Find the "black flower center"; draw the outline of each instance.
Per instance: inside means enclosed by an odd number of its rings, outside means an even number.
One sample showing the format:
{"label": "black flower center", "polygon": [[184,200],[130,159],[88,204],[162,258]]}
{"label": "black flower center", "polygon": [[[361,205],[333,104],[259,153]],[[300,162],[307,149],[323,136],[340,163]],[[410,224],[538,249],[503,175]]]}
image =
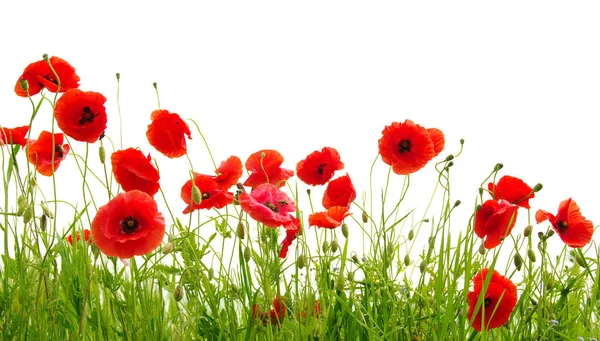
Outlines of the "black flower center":
{"label": "black flower center", "polygon": [[406,139],[404,139],[398,143],[399,152],[402,154],[405,152],[410,152],[411,150],[412,144],[410,140]]}
{"label": "black flower center", "polygon": [[267,201],[263,204],[267,207],[273,211],[273,212],[278,213],[279,209],[275,204],[269,201]]}
{"label": "black flower center", "polygon": [[63,158],[64,154],[64,150],[62,146],[60,145],[56,145],[54,149],[54,151],[56,154],[57,158]]}
{"label": "black flower center", "polygon": [[492,304],[492,299],[488,297],[486,299],[485,297],[484,303],[484,307],[487,308]]}
{"label": "black flower center", "polygon": [[322,165],[321,163],[318,167],[318,170],[317,170],[319,174],[323,174],[324,173],[324,169],[326,166],[326,164],[324,163]]}
{"label": "black flower center", "polygon": [[134,234],[136,230],[139,226],[138,220],[137,219],[130,216],[126,217],[128,218],[123,219],[120,223],[122,230],[125,234]]}
{"label": "black flower center", "polygon": [[207,199],[211,197],[210,193],[206,192],[205,192],[203,193],[202,194],[202,199]]}
{"label": "black flower center", "polygon": [[85,126],[93,122],[94,118],[99,115],[99,113],[95,113],[87,106],[85,107],[84,107],[81,113],[81,119],[79,120],[79,124],[83,126]]}
{"label": "black flower center", "polygon": [[563,234],[568,230],[568,226],[569,227],[567,222],[563,220],[561,220],[557,222],[557,226],[559,230],[560,233]]}

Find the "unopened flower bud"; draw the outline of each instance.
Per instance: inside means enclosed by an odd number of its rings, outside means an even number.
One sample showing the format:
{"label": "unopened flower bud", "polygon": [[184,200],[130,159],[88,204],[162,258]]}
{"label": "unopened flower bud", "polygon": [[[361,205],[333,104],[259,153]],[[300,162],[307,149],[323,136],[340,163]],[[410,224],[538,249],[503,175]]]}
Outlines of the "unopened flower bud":
{"label": "unopened flower bud", "polygon": [[339,248],[339,244],[337,240],[338,239],[334,239],[331,243],[330,246],[330,250],[331,248],[332,253],[336,253],[337,252]]}
{"label": "unopened flower bud", "polygon": [[236,231],[236,235],[242,240],[245,238],[245,224],[241,221],[239,221],[237,227]]}
{"label": "unopened flower bud", "polygon": [[214,277],[214,270],[213,268],[209,268],[208,271],[208,280],[211,281]]}
{"label": "unopened flower bud", "polygon": [[120,73],[116,73],[116,75],[115,75],[117,80],[120,80]]}
{"label": "unopened flower bud", "polygon": [[361,217],[363,222],[363,223],[367,223],[369,220],[369,218],[366,212],[366,211],[363,210],[362,213]]}
{"label": "unopened flower bud", "polygon": [[202,200],[202,196],[200,191],[198,187],[194,184],[192,186],[192,197],[194,201],[196,204],[200,204]]}
{"label": "unopened flower bud", "polygon": [[17,210],[16,215],[18,216],[22,216],[24,212],[28,207],[28,203],[26,197],[23,195],[19,195],[18,199],[17,200]]}
{"label": "unopened flower bud", "polygon": [[522,258],[518,252],[514,257],[514,264],[518,271],[520,271],[522,267]]}
{"label": "unopened flower bud", "polygon": [[328,252],[330,248],[329,243],[325,240],[322,245],[322,249],[323,253],[327,253]]}
{"label": "unopened flower bud", "polygon": [[454,204],[454,207],[456,207],[460,205],[461,203],[461,201],[460,200],[456,200]]}
{"label": "unopened flower bud", "polygon": [[163,254],[168,254],[174,250],[175,246],[176,245],[172,242],[168,242],[163,246],[162,251]]}
{"label": "unopened flower bud", "polygon": [[41,206],[43,214],[47,216],[48,218],[53,219],[54,217],[54,215],[46,205],[42,203],[40,206]]}
{"label": "unopened flower bud", "polygon": [[312,195],[311,194],[311,190],[309,187],[306,191],[308,196]]}
{"label": "unopened flower bud", "polygon": [[486,253],[486,249],[484,245],[482,244],[481,244],[478,251],[481,255],[485,255]]}
{"label": "unopened flower bud", "polygon": [[545,234],[543,232],[539,231],[537,235],[540,240],[544,240],[545,238]]}
{"label": "unopened flower bud", "polygon": [[48,221],[48,217],[46,215],[42,215],[40,218],[40,229],[41,231],[45,231],[47,227]]}
{"label": "unopened flower bud", "polygon": [[534,249],[529,249],[527,253],[527,255],[530,261],[532,262],[536,262],[536,255],[534,251],[532,250]]}
{"label": "unopened flower bud", "polygon": [[460,144],[463,145],[464,145],[465,140],[462,138],[460,140]]}
{"label": "unopened flower bud", "polygon": [[481,210],[482,209],[482,205],[477,205],[476,208],[476,212]]}
{"label": "unopened flower bud", "polygon": [[351,258],[354,263],[358,264],[359,262],[359,260],[356,254],[353,254]]}
{"label": "unopened flower bud", "polygon": [[29,205],[25,210],[23,214],[23,220],[25,224],[29,223],[33,217],[34,211],[34,205]]}
{"label": "unopened flower bud", "polygon": [[350,282],[354,281],[354,273],[355,275],[354,271],[349,271],[347,274],[347,278]]}
{"label": "unopened flower bud", "polygon": [[345,238],[348,238],[348,225],[345,223],[343,223],[341,227],[342,233]]}
{"label": "unopened flower bud", "polygon": [[157,88],[157,82],[153,82],[153,86],[156,90]]}
{"label": "unopened flower bud", "polygon": [[446,161],[450,161],[454,159],[454,155],[451,154],[447,156],[445,160]]}
{"label": "unopened flower bud", "polygon": [[555,231],[553,230],[548,230],[548,232],[546,234],[546,238],[548,238],[552,237],[555,233]]}
{"label": "unopened flower bud", "polygon": [[335,285],[337,290],[342,291],[345,289],[345,279],[342,273],[341,275],[341,272],[339,276],[337,276],[337,280],[335,281]]}
{"label": "unopened flower bud", "polygon": [[48,54],[43,54],[43,59],[47,62],[49,63],[49,58]]}
{"label": "unopened flower bud", "polygon": [[243,253],[244,260],[248,263],[250,261],[251,257],[251,251],[249,247],[247,246],[246,246]]}
{"label": "unopened flower bud", "polygon": [[575,261],[580,267],[585,268],[586,266],[584,259],[581,257],[579,253],[575,252],[573,254]]}
{"label": "unopened flower bud", "polygon": [[184,289],[181,285],[177,285],[173,293],[175,301],[177,302],[181,301],[184,295]]}
{"label": "unopened flower bud", "polygon": [[533,226],[532,225],[528,225],[524,230],[523,233],[524,237],[529,237],[531,235],[533,228]]}
{"label": "unopened flower bud", "polygon": [[28,93],[29,87],[28,81],[25,79],[21,79],[19,82],[20,85],[23,90],[27,93]]}
{"label": "unopened flower bud", "polygon": [[454,165],[453,161],[450,161],[446,166],[446,168],[449,168],[453,166]]}
{"label": "unopened flower bud", "polygon": [[301,254],[297,259],[297,265],[299,269],[302,269],[307,266],[308,261],[306,256],[303,254]]}
{"label": "unopened flower bud", "polygon": [[494,172],[495,170],[496,172],[503,168],[503,164],[501,163],[497,163],[494,168]]}
{"label": "unopened flower bud", "polygon": [[404,264],[405,266],[409,266],[410,264],[410,256],[407,254],[404,258]]}
{"label": "unopened flower bud", "polygon": [[430,219],[426,218],[422,220],[422,222],[427,223],[430,221],[428,220]]}
{"label": "unopened flower bud", "polygon": [[415,230],[411,229],[408,234],[408,240],[411,241],[414,239],[414,231]]}
{"label": "unopened flower bud", "polygon": [[422,260],[419,266],[420,273],[422,273],[423,274],[426,270],[427,262],[424,260]]}
{"label": "unopened flower bud", "polygon": [[539,183],[535,185],[533,189],[534,192],[539,192],[543,187],[544,186],[540,183]]}
{"label": "unopened flower bud", "polygon": [[101,145],[99,148],[99,158],[101,163],[104,164],[105,164],[106,158],[106,153],[105,148]]}

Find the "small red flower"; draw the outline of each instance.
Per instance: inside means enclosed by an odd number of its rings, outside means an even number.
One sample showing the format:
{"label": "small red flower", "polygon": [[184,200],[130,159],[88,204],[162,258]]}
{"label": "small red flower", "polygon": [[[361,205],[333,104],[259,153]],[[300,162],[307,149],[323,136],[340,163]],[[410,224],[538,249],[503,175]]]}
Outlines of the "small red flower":
{"label": "small red flower", "polygon": [[239,180],[243,173],[242,164],[240,159],[236,156],[230,156],[226,161],[222,162],[217,171],[217,175],[213,178],[217,183],[221,189],[227,190],[232,186],[238,183]]}
{"label": "small red flower", "polygon": [[165,233],[165,222],[154,199],[146,193],[138,190],[120,193],[99,209],[92,222],[91,230],[94,242],[101,252],[109,256],[114,256],[124,259],[130,258],[136,255],[144,255],[159,247]]}
{"label": "small red flower", "polygon": [[480,210],[476,212],[475,216],[474,231],[479,238],[485,238],[484,247],[488,249],[491,249],[499,245],[504,238],[510,234],[516,222],[518,210],[518,206],[510,204],[507,200],[502,200],[498,201],[494,200],[487,200],[482,206]]}
{"label": "small red flower", "polygon": [[[37,171],[41,174],[46,176],[50,176],[54,173],[52,172],[57,170],[61,162],[66,158],[70,148],[68,144],[62,144],[64,140],[64,135],[61,133],[53,134],[46,131],[42,131],[37,140],[32,140],[28,141],[27,153],[29,162],[36,166]],[[54,144],[53,141],[53,135],[54,137]]]}
{"label": "small red flower", "polygon": [[189,126],[182,120],[178,114],[170,112],[166,110],[154,110],[151,115],[152,122],[148,127],[146,135],[150,144],[157,150],[170,158],[177,158],[187,153],[186,138],[191,139],[191,132]]}
{"label": "small red flower", "polygon": [[[23,97],[27,97],[27,92],[21,87],[21,80],[26,80],[28,83],[28,91],[30,96],[37,94],[45,87],[51,92],[65,92],[66,90],[79,87],[79,76],[75,73],[75,69],[66,61],[58,57],[49,57],[49,61],[56,74],[56,76],[46,61],[42,60],[32,63],[27,66],[17,82],[14,89],[17,95]],[[60,79],[60,89],[57,87]],[[58,80],[56,77],[58,74]]]}
{"label": "small red flower", "polygon": [[14,144],[24,146],[27,144],[27,140],[26,136],[29,130],[29,126],[21,126],[23,127],[9,128],[0,127],[0,146],[6,144]]}
{"label": "small red flower", "polygon": [[201,201],[197,204],[192,197],[192,180],[188,180],[182,187],[181,192],[181,197],[187,205],[183,212],[185,214],[189,213],[198,209],[208,209],[215,208],[220,209],[232,203],[234,199],[233,193],[228,192],[221,187],[211,176],[195,173],[194,176],[194,183],[198,188],[201,194]]}
{"label": "small red flower", "polygon": [[312,185],[322,185],[328,182],[333,176],[335,171],[343,169],[344,165],[340,160],[340,156],[338,152],[335,148],[325,147],[320,151],[315,151],[310,154],[303,160],[297,164],[296,171],[298,178],[307,184]]}
{"label": "small red flower", "polygon": [[[90,235],[91,231],[87,229],[84,229],[84,241],[88,242],[91,246],[92,242],[91,238],[90,240]],[[73,236],[71,235],[68,236],[64,238],[69,244],[73,245]],[[80,241],[81,237],[80,233],[78,230],[76,233],[76,240],[77,242]]]}
{"label": "small red flower", "polygon": [[279,258],[286,258],[289,248],[293,242],[297,237],[300,230],[300,224],[299,220],[293,217],[292,222],[286,226],[286,235],[281,245],[280,253]]}
{"label": "small red flower", "polygon": [[59,128],[68,136],[78,141],[92,143],[96,142],[103,134],[107,126],[107,117],[104,105],[106,98],[100,93],[89,91],[85,92],[78,89],[68,89],[57,101],[54,111],[54,115]]}
{"label": "small red flower", "polygon": [[242,209],[255,220],[269,227],[289,226],[298,220],[290,214],[296,213],[296,206],[292,199],[289,198],[286,193],[282,192],[274,185],[268,183],[264,183],[256,187],[250,194],[246,193],[241,193],[238,198],[239,203]]}
{"label": "small red flower", "polygon": [[260,304],[255,304],[252,309],[254,319],[260,320],[264,326],[265,325],[270,322],[272,325],[281,324],[283,319],[286,314],[286,308],[283,299],[280,297],[276,297],[273,301],[273,308],[268,312],[261,312]]}
{"label": "small red flower", "polygon": [[254,189],[261,184],[268,183],[273,184],[280,188],[284,185],[286,180],[293,176],[294,172],[280,167],[284,160],[283,156],[278,151],[265,149],[266,150],[261,150],[250,155],[245,164],[246,169],[252,173],[250,175],[243,185],[248,186]]}
{"label": "small red flower", "polygon": [[533,189],[520,179],[512,176],[503,176],[495,186],[492,182],[488,183],[488,189],[494,199],[499,200],[503,199],[511,203],[530,210],[529,199],[536,197]]}
{"label": "small red flower", "polygon": [[561,202],[556,216],[544,210],[538,210],[536,213],[536,220],[538,224],[546,220],[549,220],[553,228],[564,242],[569,246],[575,248],[580,248],[586,245],[591,241],[594,231],[593,223],[582,215],[579,207],[574,200],[570,198]]}
{"label": "small red flower", "polygon": [[328,209],[335,206],[343,206],[350,207],[351,203],[356,199],[356,191],[350,178],[348,174],[347,174],[329,182],[323,195],[322,204],[324,208]]}
{"label": "small red flower", "polygon": [[[472,327],[479,332],[482,330],[488,330],[500,327],[508,322],[511,314],[516,305],[518,298],[517,289],[514,283],[494,270],[486,291],[482,293],[483,285],[490,270],[486,268],[478,272],[473,279],[474,287],[474,291],[470,291],[467,296],[469,307],[468,315],[469,321],[472,321]],[[479,304],[475,317],[473,318],[477,304],[480,298],[483,294],[483,302]]]}
{"label": "small red flower", "polygon": [[146,157],[140,150],[132,148],[125,149],[114,152],[111,156],[111,163],[116,182],[120,184],[124,191],[139,190],[153,196],[157,193],[160,187],[159,182],[160,177],[158,171],[151,162],[152,160],[149,153]]}
{"label": "small red flower", "polygon": [[320,228],[330,228],[330,229],[338,227],[342,225],[344,219],[349,215],[347,206],[332,206],[324,212],[320,212],[313,214],[309,215],[309,226],[316,226]]}
{"label": "small red flower", "polygon": [[439,154],[444,145],[443,138],[443,133],[437,129],[430,131],[434,134],[435,144],[429,131],[420,125],[414,123],[410,120],[406,120],[404,123],[394,122],[382,131],[383,136],[379,141],[379,149],[383,162],[391,166],[394,172],[401,175],[407,175],[415,172],[424,167],[435,155]]}

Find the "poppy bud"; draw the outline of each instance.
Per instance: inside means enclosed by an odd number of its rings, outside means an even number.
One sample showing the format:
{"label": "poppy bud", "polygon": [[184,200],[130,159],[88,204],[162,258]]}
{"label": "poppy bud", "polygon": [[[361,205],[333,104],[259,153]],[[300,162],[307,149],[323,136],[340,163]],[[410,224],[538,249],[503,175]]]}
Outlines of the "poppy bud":
{"label": "poppy bud", "polygon": [[299,269],[303,269],[307,264],[307,257],[303,254],[297,258],[297,265]]}
{"label": "poppy bud", "polygon": [[19,82],[20,85],[23,90],[27,93],[28,93],[29,85],[27,80],[25,79],[21,79]]}
{"label": "poppy bud", "polygon": [[327,252],[330,248],[329,243],[325,240],[322,245],[322,249],[323,253],[327,253]]}
{"label": "poppy bud", "polygon": [[454,159],[454,156],[451,154],[447,156],[445,160],[446,161],[450,161]]}
{"label": "poppy bud", "polygon": [[454,165],[453,161],[452,161],[448,162],[448,164],[446,165],[446,169],[447,169],[453,166]]}
{"label": "poppy bud", "polygon": [[214,277],[214,270],[213,268],[209,268],[208,271],[208,280],[211,281]]}
{"label": "poppy bud", "polygon": [[514,257],[514,264],[518,271],[520,271],[522,267],[522,258],[518,252]]}
{"label": "poppy bud", "polygon": [[482,206],[483,205],[477,205],[476,208],[476,212],[481,210]]}
{"label": "poppy bud", "polygon": [[250,261],[251,257],[251,251],[249,247],[247,246],[246,246],[243,253],[244,260],[248,263]]}
{"label": "poppy bud", "polygon": [[484,190],[481,186],[478,190],[479,195],[482,195]]}
{"label": "poppy bud", "polygon": [[240,220],[237,226],[236,233],[236,234],[238,237],[239,238],[242,240],[245,238],[245,227],[243,222],[241,221]]}
{"label": "poppy bud", "polygon": [[45,215],[42,215],[40,218],[40,229],[41,231],[45,231],[47,227],[48,219],[49,218]]}
{"label": "poppy bud", "polygon": [[23,214],[23,220],[25,224],[29,223],[33,217],[34,211],[34,205],[29,205],[25,210]]}
{"label": "poppy bud", "polygon": [[337,290],[342,291],[345,289],[345,279],[341,273],[340,274],[339,276],[338,276],[336,281],[335,284]]}
{"label": "poppy bud", "polygon": [[414,239],[414,230],[411,229],[408,234],[408,240],[411,241]]}
{"label": "poppy bud", "polygon": [[351,258],[354,263],[358,264],[359,262],[359,260],[356,254],[353,254]]}
{"label": "poppy bud", "polygon": [[532,262],[536,262],[536,257],[535,252],[531,249],[529,249],[527,254],[530,261]]}
{"label": "poppy bud", "polygon": [[48,54],[43,54],[43,58],[48,64],[49,62],[49,58]]}
{"label": "poppy bud", "polygon": [[465,140],[462,138],[461,137],[460,142],[461,146],[464,145]]}
{"label": "poppy bud", "polygon": [[29,190],[30,192],[34,190],[37,185],[37,178],[35,174],[34,176],[30,178],[29,185]]}
{"label": "poppy bud", "polygon": [[585,268],[585,263],[582,257],[574,250],[573,250],[571,254],[573,257],[575,261],[580,267]]}
{"label": "poppy bud", "polygon": [[422,260],[419,266],[420,273],[424,273],[426,269],[427,263],[424,259],[423,262]]}
{"label": "poppy bud", "polygon": [[348,271],[347,278],[348,280],[352,282],[353,280],[354,282],[354,271],[350,271],[349,273]]}
{"label": "poppy bud", "polygon": [[430,221],[428,220],[430,219],[426,218],[422,220],[422,222],[427,223]]}
{"label": "poppy bud", "polygon": [[481,244],[478,251],[481,255],[485,255],[486,253],[486,249],[484,245],[482,244]]}
{"label": "poppy bud", "polygon": [[41,206],[43,214],[47,216],[48,218],[53,219],[54,217],[53,213],[47,208],[47,206],[42,203],[40,206]]}
{"label": "poppy bud", "polygon": [[503,164],[501,163],[497,163],[494,168],[494,172],[495,170],[496,172],[503,168]]}
{"label": "poppy bud", "polygon": [[524,237],[529,237],[533,229],[533,226],[532,225],[528,225],[524,230],[523,233]]}
{"label": "poppy bud", "polygon": [[546,238],[552,237],[555,233],[555,231],[553,230],[548,230],[548,232],[546,234]]}
{"label": "poppy bud", "polygon": [[162,251],[163,254],[168,254],[174,250],[175,244],[172,242],[168,242],[163,246]]}
{"label": "poppy bud", "polygon": [[101,163],[104,164],[105,164],[106,156],[106,152],[104,147],[102,146],[100,146],[99,149],[99,158]]}
{"label": "poppy bud", "polygon": [[348,227],[346,223],[343,223],[341,229],[342,229],[342,233],[345,238],[348,238]]}
{"label": "poppy bud", "polygon": [[539,183],[535,185],[533,189],[533,192],[539,192],[543,187],[544,186],[540,183]]}
{"label": "poppy bud", "polygon": [[157,82],[153,82],[153,86],[157,91]]}
{"label": "poppy bud", "polygon": [[312,195],[311,194],[311,189],[310,188],[306,190],[308,196]]}
{"label": "poppy bud", "polygon": [[193,183],[192,190],[192,197],[194,201],[196,204],[200,204],[202,200],[202,196],[200,191],[198,187],[194,184]]}
{"label": "poppy bud", "polygon": [[362,211],[362,215],[361,216],[363,223],[367,223],[369,220],[369,218],[366,212],[364,211]]}
{"label": "poppy bud", "polygon": [[461,201],[460,200],[456,200],[454,204],[454,207],[456,207],[460,205],[461,203]]}
{"label": "poppy bud", "polygon": [[338,252],[337,251],[339,248],[339,244],[337,240],[338,239],[334,239],[331,243],[330,246],[332,253]]}
{"label": "poppy bud", "polygon": [[405,266],[409,266],[410,264],[410,256],[407,254],[404,258],[404,264]]}
{"label": "poppy bud", "polygon": [[175,301],[178,302],[183,298],[184,294],[184,289],[181,285],[177,285],[173,293]]}
{"label": "poppy bud", "polygon": [[18,199],[17,200],[17,210],[16,215],[18,216],[22,216],[24,212],[27,208],[28,207],[28,203],[26,197],[23,195],[19,195]]}
{"label": "poppy bud", "polygon": [[117,80],[120,80],[120,73],[116,73],[116,75],[115,75]]}

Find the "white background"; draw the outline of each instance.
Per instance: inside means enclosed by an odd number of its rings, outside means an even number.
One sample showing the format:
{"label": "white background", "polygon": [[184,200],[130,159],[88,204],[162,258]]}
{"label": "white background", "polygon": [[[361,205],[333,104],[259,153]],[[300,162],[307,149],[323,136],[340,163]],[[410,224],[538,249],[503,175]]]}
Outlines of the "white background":
{"label": "white background", "polygon": [[[446,134],[446,149],[437,160],[458,151],[460,137],[466,140],[464,153],[456,162],[453,172],[453,199],[462,199],[465,218],[452,225],[461,230],[466,225],[478,188],[497,162],[505,163],[503,173],[520,177],[532,186],[541,182],[545,187],[531,203],[533,210],[542,208],[555,213],[560,201],[573,196],[585,216],[597,225],[600,221],[600,187],[597,167],[599,155],[597,116],[600,111],[600,7],[597,2],[507,1],[495,4],[477,1],[446,2],[322,1],[199,2],[194,6],[178,1],[9,1],[0,5],[1,52],[0,57],[0,124],[9,127],[27,124],[31,109],[29,101],[14,94],[13,87],[25,67],[46,53],[68,60],[81,76],[81,89],[102,92],[108,99],[106,105],[109,118],[107,135],[119,144],[115,73],[121,73],[121,104],[124,126],[123,147],[138,146],[158,159],[162,174],[161,182],[175,212],[185,207],[178,197],[188,169],[186,160],[168,160],[146,144],[145,133],[151,111],[158,108],[152,82],[158,83],[162,108],[195,120],[205,134],[218,164],[232,154],[245,161],[249,154],[264,148],[276,149],[284,155],[286,168],[294,169],[297,162],[314,150],[329,146],[337,148],[359,192],[368,189],[368,170],[377,152],[377,140],[386,124],[410,119],[426,127],[437,127]],[[432,163],[413,177],[409,207],[425,207],[435,181]],[[213,170],[197,131],[191,125],[193,137],[188,146],[196,171],[210,174]],[[75,169],[71,156],[59,168],[59,183],[79,191],[80,185],[64,174]],[[46,106],[33,129],[33,137],[49,126],[51,110]],[[523,211],[516,231],[521,232],[527,217]],[[75,143],[75,152],[84,153],[84,144]],[[384,166],[377,170],[379,179],[386,174]]]}

